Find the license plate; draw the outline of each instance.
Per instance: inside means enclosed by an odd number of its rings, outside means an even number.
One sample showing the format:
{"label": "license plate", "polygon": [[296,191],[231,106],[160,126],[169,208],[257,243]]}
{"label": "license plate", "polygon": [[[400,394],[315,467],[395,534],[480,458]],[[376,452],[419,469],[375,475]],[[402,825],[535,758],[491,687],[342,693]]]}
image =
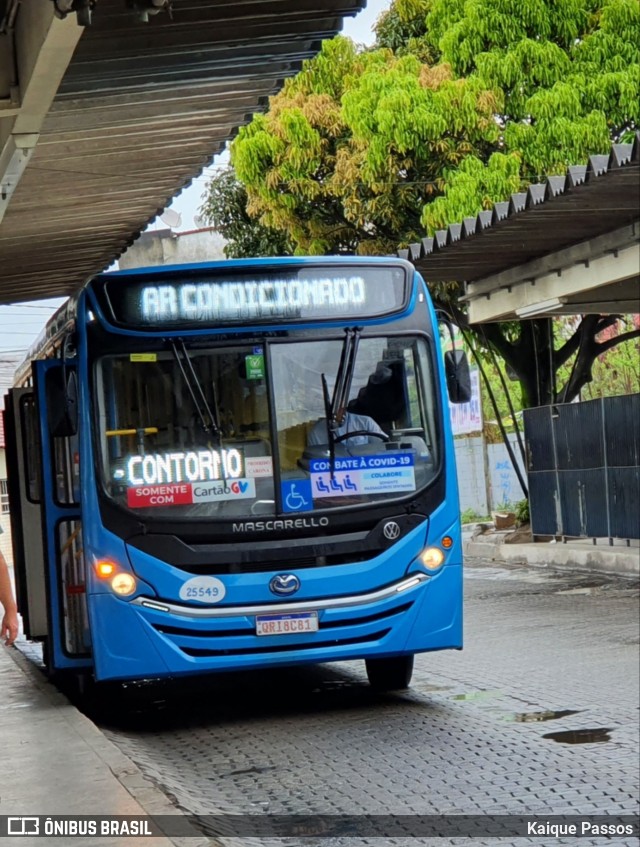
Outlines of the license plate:
{"label": "license plate", "polygon": [[317,612],[301,612],[298,613],[256,616],[256,634],[259,636],[280,635],[301,634],[318,631],[318,616]]}

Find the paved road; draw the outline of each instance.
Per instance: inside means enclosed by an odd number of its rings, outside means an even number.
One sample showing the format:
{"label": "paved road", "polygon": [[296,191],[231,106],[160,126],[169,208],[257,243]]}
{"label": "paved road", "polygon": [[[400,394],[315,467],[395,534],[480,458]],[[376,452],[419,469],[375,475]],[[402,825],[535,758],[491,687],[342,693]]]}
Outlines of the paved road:
{"label": "paved road", "polygon": [[[466,570],[465,651],[418,656],[412,690],[402,694],[376,695],[368,688],[362,663],[286,670],[220,679],[216,686],[185,697],[170,695],[162,709],[142,712],[117,722],[101,721],[106,733],[186,811],[199,815],[220,813],[325,814],[584,814],[638,814],[638,714],[639,692],[638,586],[611,578],[562,574],[471,561]],[[300,839],[304,845],[337,843],[383,844],[379,839]],[[579,844],[638,844],[622,837],[609,840],[580,839]],[[559,843],[537,837],[516,844]],[[431,843],[399,838],[393,844]],[[508,843],[481,839],[464,844]]]}

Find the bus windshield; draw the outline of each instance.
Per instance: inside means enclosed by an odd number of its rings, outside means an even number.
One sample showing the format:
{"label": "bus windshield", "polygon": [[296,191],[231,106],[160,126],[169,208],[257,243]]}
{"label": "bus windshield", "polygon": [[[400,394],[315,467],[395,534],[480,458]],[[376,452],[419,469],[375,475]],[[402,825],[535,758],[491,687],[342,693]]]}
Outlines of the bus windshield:
{"label": "bus windshield", "polygon": [[100,356],[96,363],[96,377],[103,483],[110,498],[141,515],[230,520],[341,508],[407,497],[429,484],[438,470],[441,450],[431,353],[422,335],[361,337],[349,374],[350,390],[341,407],[333,409],[333,421],[327,421],[326,388],[333,393],[343,350],[342,338],[261,342],[203,348],[187,344],[160,351]]}

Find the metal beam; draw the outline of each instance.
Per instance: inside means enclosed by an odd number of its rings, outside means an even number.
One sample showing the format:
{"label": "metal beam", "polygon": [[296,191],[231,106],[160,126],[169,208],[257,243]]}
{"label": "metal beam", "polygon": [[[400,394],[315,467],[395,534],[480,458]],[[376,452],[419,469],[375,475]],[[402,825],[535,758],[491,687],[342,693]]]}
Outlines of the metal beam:
{"label": "metal beam", "polygon": [[509,289],[524,282],[532,282],[551,273],[559,273],[565,268],[578,264],[584,264],[604,255],[613,253],[630,245],[637,244],[640,239],[640,220],[632,224],[562,250],[549,253],[538,259],[468,283],[466,295],[460,301],[468,301],[483,295],[492,294],[504,289]]}
{"label": "metal beam", "polygon": [[[472,284],[468,290],[470,323],[498,321],[512,318],[524,310],[531,312],[538,303],[542,306],[535,316],[548,314],[543,307],[546,302],[555,303],[548,311],[549,315],[561,313],[584,313],[583,309],[575,305],[587,303],[591,298],[586,293],[603,286],[630,281],[631,286],[636,285],[640,274],[640,254],[636,227],[636,238],[629,246],[603,253],[595,258],[582,260],[569,267],[557,266],[551,256],[549,266],[556,269],[532,278],[525,278],[509,287],[475,296]],[[592,313],[598,313],[596,302],[606,300],[601,293],[593,297]],[[622,311],[619,304],[610,310],[615,313]]]}
{"label": "metal beam", "polygon": [[[174,194],[190,183],[254,113],[267,107],[268,97],[280,89],[284,79],[298,71],[304,59],[316,53],[324,37],[335,35],[345,15],[357,14],[365,0],[201,0],[172,0],[172,14],[155,14],[144,24],[124,0],[98,0],[90,27],[78,27],[74,13],[63,21],[54,20],[51,0],[19,0],[20,43],[15,26],[13,43],[19,44],[23,99],[29,79],[42,84],[32,89],[36,109],[9,117],[0,102],[0,151],[18,119],[34,119],[33,132],[39,139],[0,226],[0,302],[70,292],[116,259],[146,224],[164,209]],[[47,56],[54,32],[62,27],[78,46]],[[11,100],[9,83],[0,85],[0,98]],[[56,93],[53,102],[43,89],[48,81]],[[69,0],[58,0],[58,6],[69,7]],[[45,62],[48,79],[41,72]]]}
{"label": "metal beam", "polygon": [[19,90],[19,107],[9,112],[0,112],[0,118],[3,122],[5,140],[0,152],[0,223],[3,218],[38,141],[41,129],[83,30],[75,24],[75,20],[59,20],[54,18],[53,3],[37,3],[33,0],[21,4],[13,36],[17,57]]}

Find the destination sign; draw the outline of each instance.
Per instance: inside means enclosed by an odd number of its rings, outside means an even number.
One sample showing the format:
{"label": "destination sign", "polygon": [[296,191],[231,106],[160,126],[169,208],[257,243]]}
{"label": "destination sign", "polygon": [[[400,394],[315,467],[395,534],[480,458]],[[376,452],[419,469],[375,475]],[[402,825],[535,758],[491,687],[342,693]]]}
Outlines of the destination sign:
{"label": "destination sign", "polygon": [[258,273],[184,274],[183,278],[157,273],[145,279],[123,278],[106,279],[103,290],[106,310],[116,323],[144,330],[187,326],[198,328],[208,325],[289,321],[377,317],[401,311],[407,302],[405,267],[354,266],[327,266],[293,269],[286,268]]}
{"label": "destination sign", "polygon": [[241,477],[244,471],[243,456],[236,448],[231,449],[179,451],[161,454],[134,455],[127,458],[125,463],[126,471],[121,468],[116,469],[115,479],[124,479],[131,486],[167,484],[189,481],[213,481],[229,478],[235,479]]}

